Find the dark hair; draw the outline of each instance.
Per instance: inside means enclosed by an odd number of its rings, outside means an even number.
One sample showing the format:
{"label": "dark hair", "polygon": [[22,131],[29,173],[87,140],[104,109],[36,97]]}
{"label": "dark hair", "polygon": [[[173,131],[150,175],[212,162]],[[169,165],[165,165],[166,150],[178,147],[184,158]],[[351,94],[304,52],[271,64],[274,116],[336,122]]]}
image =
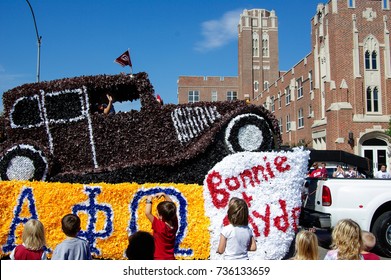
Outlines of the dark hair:
{"label": "dark hair", "polygon": [[80,219],[77,215],[73,214],[68,214],[63,217],[61,222],[63,231],[67,236],[71,236],[72,237],[76,236],[79,231],[80,231],[80,227],[81,223]]}
{"label": "dark hair", "polygon": [[157,206],[157,210],[160,216],[162,216],[163,221],[168,222],[172,222],[176,217],[176,206],[173,202],[169,201],[162,201],[164,202],[160,202]]}
{"label": "dark hair", "polygon": [[234,226],[247,226],[248,224],[248,217],[249,213],[247,203],[242,199],[235,199],[230,205],[227,213],[229,222]]}
{"label": "dark hair", "polygon": [[154,252],[155,248],[153,236],[148,232],[142,231],[138,231],[128,237],[129,244],[125,252],[126,256],[129,260],[154,260]]}

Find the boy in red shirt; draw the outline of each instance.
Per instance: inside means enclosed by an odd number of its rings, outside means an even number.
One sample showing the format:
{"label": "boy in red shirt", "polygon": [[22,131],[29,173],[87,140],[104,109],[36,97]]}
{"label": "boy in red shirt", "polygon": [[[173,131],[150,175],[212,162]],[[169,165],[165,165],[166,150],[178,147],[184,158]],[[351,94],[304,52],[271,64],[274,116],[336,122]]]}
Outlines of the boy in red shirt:
{"label": "boy in red shirt", "polygon": [[165,201],[159,203],[157,206],[158,217],[155,217],[152,213],[152,196],[147,196],[146,200],[146,204],[145,213],[147,217],[152,224],[153,234],[155,246],[154,259],[157,260],[175,260],[174,251],[174,247],[175,243],[176,233],[178,229],[178,221],[176,211],[176,206],[168,195],[164,193],[159,193],[154,196],[157,198],[164,197]]}

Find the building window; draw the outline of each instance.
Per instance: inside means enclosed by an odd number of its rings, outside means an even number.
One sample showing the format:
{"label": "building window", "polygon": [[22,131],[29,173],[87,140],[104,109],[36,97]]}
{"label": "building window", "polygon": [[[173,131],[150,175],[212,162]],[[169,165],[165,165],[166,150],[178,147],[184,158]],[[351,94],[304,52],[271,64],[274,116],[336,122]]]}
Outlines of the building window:
{"label": "building window", "polygon": [[309,118],[314,116],[312,116],[313,113],[312,106],[311,103],[308,107],[308,116]]}
{"label": "building window", "polygon": [[390,1],[391,0],[385,0],[381,1],[383,2],[382,8],[385,10],[389,10],[390,8],[390,3],[389,5]]}
{"label": "building window", "polygon": [[233,100],[237,100],[237,92],[233,91],[228,91],[227,94],[227,100],[229,101]]}
{"label": "building window", "polygon": [[281,94],[279,91],[278,96],[278,108],[281,109],[282,105]]}
{"label": "building window", "polygon": [[364,62],[365,70],[377,70],[378,68],[378,55],[380,50],[379,49],[379,43],[376,38],[371,35],[365,39],[364,44]]}
{"label": "building window", "polygon": [[302,78],[298,78],[300,79],[297,79],[297,90],[298,98],[304,97],[303,96],[303,91]]}
{"label": "building window", "polygon": [[365,53],[365,69],[368,70],[373,69],[371,70],[376,70],[377,68],[377,52],[373,50],[371,54],[368,50]]}
{"label": "building window", "polygon": [[310,86],[310,91],[314,90],[313,89],[313,80],[312,71],[309,71],[309,76],[308,74]]}
{"label": "building window", "polygon": [[264,86],[263,90],[267,90],[269,87],[269,83],[270,82],[266,81],[264,82]]}
{"label": "building window", "polygon": [[255,32],[253,32],[253,46],[252,44],[253,50],[253,56],[255,57],[259,57],[259,35]]}
{"label": "building window", "polygon": [[286,117],[286,131],[289,132],[291,128],[290,116],[289,113]]}
{"label": "building window", "polygon": [[365,69],[370,69],[370,55],[369,51],[366,51],[365,54]]}
{"label": "building window", "polygon": [[217,101],[217,91],[212,91],[211,94],[211,101],[213,102]]}
{"label": "building window", "polygon": [[367,108],[367,112],[372,113],[380,112],[379,111],[379,96],[378,89],[379,88],[375,87],[373,89],[370,87],[368,87],[366,91]]}
{"label": "building window", "polygon": [[188,96],[188,103],[192,103],[200,101],[199,100],[199,91],[189,91]]}
{"label": "building window", "polygon": [[300,128],[304,127],[304,121],[303,110],[301,107],[298,111],[298,128]]}
{"label": "building window", "polygon": [[355,8],[355,0],[347,0],[348,2],[348,7],[351,8]]}
{"label": "building window", "polygon": [[289,105],[291,100],[291,95],[289,85],[287,88],[286,86],[285,93],[285,97],[286,105]]}
{"label": "building window", "polygon": [[271,112],[275,112],[275,99],[273,95],[271,98]]}
{"label": "building window", "polygon": [[376,51],[373,51],[372,54],[372,70],[376,70],[377,68],[377,55]]}
{"label": "building window", "polygon": [[278,123],[279,121],[279,127],[281,135],[283,132],[283,123],[282,118],[279,118]]}
{"label": "building window", "polygon": [[262,53],[263,57],[269,57],[269,36],[265,31],[262,35]]}
{"label": "building window", "polygon": [[259,82],[258,81],[254,81],[254,91],[258,91],[259,89]]}

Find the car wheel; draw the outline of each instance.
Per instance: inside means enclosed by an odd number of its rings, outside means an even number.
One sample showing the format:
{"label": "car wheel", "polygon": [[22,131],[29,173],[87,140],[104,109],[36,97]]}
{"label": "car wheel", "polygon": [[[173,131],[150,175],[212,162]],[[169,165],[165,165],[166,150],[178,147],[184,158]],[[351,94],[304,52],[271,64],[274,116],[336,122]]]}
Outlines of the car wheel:
{"label": "car wheel", "polygon": [[34,146],[21,144],[13,147],[6,151],[4,155],[0,160],[0,175],[2,180],[32,180],[45,181],[48,170],[48,162],[46,158],[41,151],[38,150],[33,147]]}
{"label": "car wheel", "polygon": [[376,245],[375,250],[381,255],[386,257],[391,258],[391,211],[387,211],[378,217],[375,222],[373,226],[373,233],[376,237]]}
{"label": "car wheel", "polygon": [[227,146],[231,152],[236,153],[234,152],[251,151],[255,152],[262,151],[266,151],[272,149],[274,141],[272,130],[270,129],[269,125],[265,119],[255,114],[242,114],[244,115],[239,115],[232,119],[228,125],[225,132],[225,141]]}

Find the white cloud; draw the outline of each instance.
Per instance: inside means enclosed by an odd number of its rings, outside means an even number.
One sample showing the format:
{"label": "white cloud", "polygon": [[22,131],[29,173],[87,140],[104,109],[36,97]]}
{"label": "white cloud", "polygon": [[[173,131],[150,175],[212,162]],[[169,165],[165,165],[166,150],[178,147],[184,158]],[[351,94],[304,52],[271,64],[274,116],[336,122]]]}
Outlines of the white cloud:
{"label": "white cloud", "polygon": [[239,21],[239,17],[243,10],[235,10],[227,12],[219,19],[206,21],[202,23],[202,30],[203,40],[197,43],[195,48],[197,51],[204,52],[214,49],[218,48],[236,39],[237,37],[237,28]]}

